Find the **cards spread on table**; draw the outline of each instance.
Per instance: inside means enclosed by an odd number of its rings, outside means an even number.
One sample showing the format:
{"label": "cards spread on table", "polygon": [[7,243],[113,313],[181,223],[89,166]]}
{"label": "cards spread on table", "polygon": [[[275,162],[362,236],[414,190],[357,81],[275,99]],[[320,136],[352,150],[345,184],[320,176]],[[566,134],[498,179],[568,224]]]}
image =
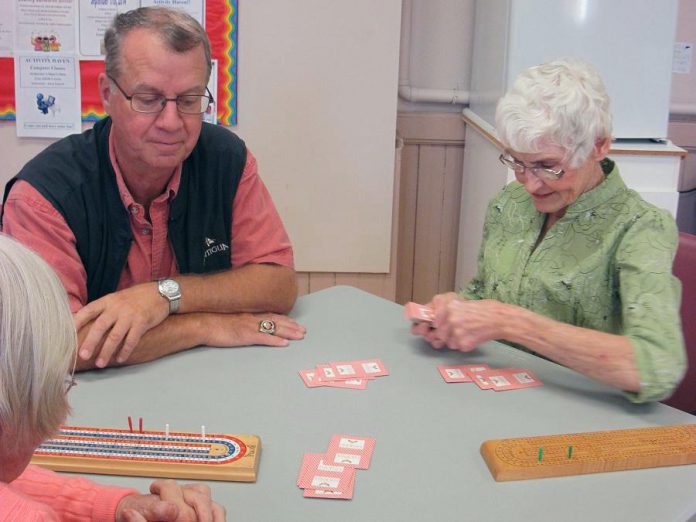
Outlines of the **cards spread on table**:
{"label": "cards spread on table", "polygon": [[472,382],[471,372],[472,373],[480,372],[491,368],[485,364],[471,364],[469,365],[445,366],[439,366],[438,368],[444,380],[449,383],[460,382]]}
{"label": "cards spread on table", "polygon": [[408,302],[404,307],[404,315],[406,319],[415,322],[419,322],[432,323],[435,317],[432,309],[428,306],[412,302]]}
{"label": "cards spread on table", "polygon": [[381,359],[365,359],[361,360],[332,362],[325,364],[320,364],[312,369],[299,370],[299,374],[306,386],[311,388],[319,386],[355,389],[365,389],[369,380],[388,375],[388,371]]}
{"label": "cards spread on table", "polygon": [[323,454],[313,453],[304,454],[296,485],[304,490],[303,497],[342,499],[351,499],[353,495],[356,469],[367,469],[370,464],[375,445],[375,439],[368,437],[360,437],[345,435],[334,435],[331,440],[327,452]]}
{"label": "cards spread on table", "polygon": [[439,372],[446,382],[451,383],[474,382],[480,389],[492,389],[496,391],[504,391],[539,386],[544,385],[539,379],[531,370],[515,368],[502,368],[494,369],[485,364],[470,364],[468,365],[442,365],[438,367]]}

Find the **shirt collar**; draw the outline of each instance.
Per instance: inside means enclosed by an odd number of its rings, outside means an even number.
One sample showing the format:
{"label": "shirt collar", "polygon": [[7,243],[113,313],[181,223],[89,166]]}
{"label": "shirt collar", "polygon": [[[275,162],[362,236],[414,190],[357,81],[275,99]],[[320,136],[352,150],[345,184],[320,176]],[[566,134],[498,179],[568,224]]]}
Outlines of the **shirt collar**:
{"label": "shirt collar", "polygon": [[601,206],[627,188],[620,175],[618,168],[613,160],[606,158],[600,163],[605,176],[604,181],[589,191],[582,194],[572,203],[567,207],[566,216],[585,212]]}

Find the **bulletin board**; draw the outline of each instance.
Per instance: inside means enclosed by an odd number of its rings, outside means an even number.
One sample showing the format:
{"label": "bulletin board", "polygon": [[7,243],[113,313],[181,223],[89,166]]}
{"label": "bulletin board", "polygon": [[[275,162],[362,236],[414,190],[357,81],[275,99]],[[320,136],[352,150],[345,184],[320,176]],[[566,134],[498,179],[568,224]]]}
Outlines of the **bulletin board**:
{"label": "bulletin board", "polygon": [[[205,0],[205,26],[210,40],[212,58],[218,60],[218,86],[216,103],[219,123],[228,126],[237,124],[237,64],[238,0]],[[106,116],[99,97],[97,82],[97,77],[104,69],[103,61],[80,61],[80,67],[82,103],[81,114],[83,121],[96,121]],[[0,120],[15,120],[14,58],[0,58]]]}

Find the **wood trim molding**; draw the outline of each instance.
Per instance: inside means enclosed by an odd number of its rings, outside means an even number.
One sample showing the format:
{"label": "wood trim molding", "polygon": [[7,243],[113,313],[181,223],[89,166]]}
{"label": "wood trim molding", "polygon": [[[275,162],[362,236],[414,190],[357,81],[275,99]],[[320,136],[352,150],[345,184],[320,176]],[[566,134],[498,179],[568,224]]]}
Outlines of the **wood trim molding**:
{"label": "wood trim molding", "polygon": [[[685,157],[688,152],[670,143],[663,144],[646,142],[644,143],[638,142],[613,142],[609,154],[614,155],[662,156],[672,156]],[[478,130],[478,132],[494,145],[502,151],[504,147],[502,143],[497,137],[493,128],[486,122],[470,110],[466,108],[461,117],[465,124],[470,125]]]}
{"label": "wood trim molding", "polygon": [[461,113],[430,113],[408,112],[399,112],[397,116],[397,130],[405,145],[420,144],[445,145],[463,145],[465,140],[465,127],[461,120]]}

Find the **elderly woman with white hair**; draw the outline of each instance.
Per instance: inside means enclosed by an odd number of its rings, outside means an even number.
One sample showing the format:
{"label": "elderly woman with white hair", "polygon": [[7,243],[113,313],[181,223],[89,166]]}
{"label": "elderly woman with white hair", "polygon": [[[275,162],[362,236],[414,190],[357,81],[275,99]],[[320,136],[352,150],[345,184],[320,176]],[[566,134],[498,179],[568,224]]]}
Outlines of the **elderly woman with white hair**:
{"label": "elderly woman with white hair", "polygon": [[593,379],[622,390],[632,402],[657,401],[669,396],[685,371],[685,352],[679,317],[680,284],[671,271],[678,238],[675,222],[667,212],[654,207],[625,185],[614,162],[607,157],[612,137],[608,95],[597,71],[587,62],[564,58],[525,70],[497,105],[496,130],[505,149],[499,160],[513,171],[516,179],[491,201],[487,210],[477,274],[462,292],[436,295],[431,302],[436,317],[431,329],[423,324],[413,325],[412,333],[423,336],[436,348],[447,347],[467,352],[486,341],[500,340],[565,365]]}
{"label": "elderly woman with white hair", "polygon": [[149,495],[141,495],[136,490],[98,485],[81,477],[60,475],[28,464],[34,449],[45,439],[55,433],[69,412],[67,393],[74,383],[73,376],[76,358],[77,339],[65,292],[60,281],[43,260],[9,237],[0,234],[0,521],[131,521],[198,521],[219,522],[225,519],[224,509],[211,501],[209,488],[202,484],[181,486],[169,479],[152,482]]}

